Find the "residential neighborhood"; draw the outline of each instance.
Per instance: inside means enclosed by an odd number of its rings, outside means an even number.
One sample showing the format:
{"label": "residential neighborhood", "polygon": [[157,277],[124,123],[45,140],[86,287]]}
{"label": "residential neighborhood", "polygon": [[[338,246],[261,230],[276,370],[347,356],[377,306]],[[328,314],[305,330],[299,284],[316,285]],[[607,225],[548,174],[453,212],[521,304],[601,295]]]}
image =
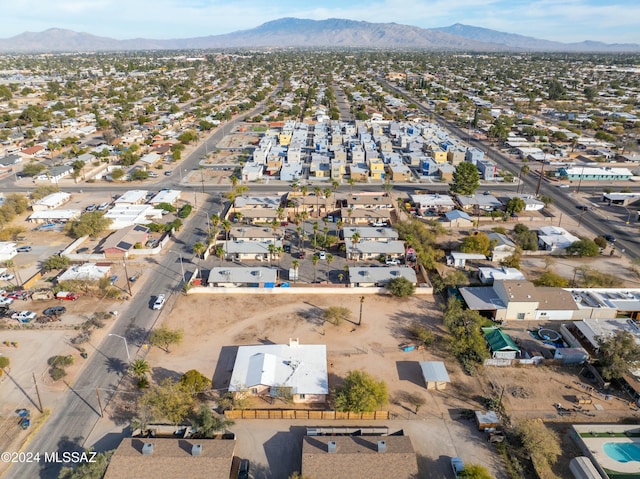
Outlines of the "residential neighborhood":
{"label": "residential neighborhood", "polygon": [[[638,86],[631,67],[619,62],[603,68],[601,57],[550,58],[533,56],[444,54],[240,51],[0,56],[0,383],[3,450],[69,449],[99,453],[105,478],[130,477],[133,468],[143,477],[299,478],[478,477],[633,477],[637,472],[638,422],[640,403],[640,328]],[[1,464],[5,477],[30,477],[38,472],[27,465]],[[42,477],[88,472],[68,460]],[[630,460],[617,460],[628,447]]]}

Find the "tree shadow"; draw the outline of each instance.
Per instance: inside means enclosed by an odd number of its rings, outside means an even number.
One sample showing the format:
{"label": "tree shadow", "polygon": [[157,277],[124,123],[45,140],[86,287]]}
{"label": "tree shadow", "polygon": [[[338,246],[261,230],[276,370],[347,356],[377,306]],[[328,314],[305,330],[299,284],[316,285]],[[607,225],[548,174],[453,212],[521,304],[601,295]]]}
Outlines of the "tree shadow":
{"label": "tree shadow", "polygon": [[152,367],[151,370],[151,377],[154,382],[158,384],[164,380],[169,379],[175,381],[179,381],[183,374],[176,371],[174,371],[161,367]]}
{"label": "tree shadow", "polygon": [[124,334],[127,339],[129,345],[134,345],[139,347],[143,344],[148,340],[149,331],[143,328],[130,324]]}
{"label": "tree shadow", "polygon": [[325,322],[324,317],[324,309],[320,308],[309,303],[305,302],[305,304],[309,304],[310,308],[296,310],[297,315],[302,318],[309,323],[316,326],[323,326]]}
{"label": "tree shadow", "polygon": [[[60,472],[63,467],[74,467],[74,464],[66,464],[62,462],[62,453],[67,452],[80,452],[84,451],[82,445],[82,438],[78,437],[71,439],[67,436],[63,436],[58,441],[56,450],[59,454],[60,462],[56,461],[44,461],[40,462],[40,468],[39,477],[43,479],[50,479],[59,477]],[[51,453],[55,451],[47,451]]]}
{"label": "tree shadow", "polygon": [[121,375],[126,374],[128,367],[128,363],[118,358],[112,357],[106,357],[105,363],[108,372],[115,372]]}

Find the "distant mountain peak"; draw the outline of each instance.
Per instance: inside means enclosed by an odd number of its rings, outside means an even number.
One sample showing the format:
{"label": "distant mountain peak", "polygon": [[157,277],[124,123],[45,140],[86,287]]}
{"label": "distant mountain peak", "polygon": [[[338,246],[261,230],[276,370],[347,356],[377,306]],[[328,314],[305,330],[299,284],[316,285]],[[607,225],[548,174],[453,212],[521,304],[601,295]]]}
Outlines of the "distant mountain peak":
{"label": "distant mountain peak", "polygon": [[262,47],[292,47],[389,48],[468,51],[539,51],[640,52],[640,46],[636,44],[622,44],[610,45],[600,42],[563,43],[544,40],[457,23],[447,27],[428,29],[394,23],[378,23],[336,18],[317,20],[286,17],[266,22],[254,28],[222,35],[216,35],[193,38],[167,40],[139,39],[120,40],[54,27],[41,32],[26,32],[7,39],[0,39],[0,51],[23,52],[113,51],[163,49],[253,48]]}

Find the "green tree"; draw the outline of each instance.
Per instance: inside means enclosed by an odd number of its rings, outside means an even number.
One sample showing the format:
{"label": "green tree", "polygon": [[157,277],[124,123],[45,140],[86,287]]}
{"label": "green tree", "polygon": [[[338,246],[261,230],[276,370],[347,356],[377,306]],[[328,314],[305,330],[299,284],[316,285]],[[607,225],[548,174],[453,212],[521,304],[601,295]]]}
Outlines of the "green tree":
{"label": "green tree", "polygon": [[531,231],[526,225],[521,224],[517,224],[514,228],[514,241],[520,248],[524,250],[537,251],[538,247],[538,239],[537,235],[535,231]]}
{"label": "green tree", "polygon": [[456,170],[453,175],[453,181],[451,185],[451,192],[464,195],[469,195],[474,194],[478,187],[480,178],[478,170],[476,166],[469,162],[463,162],[456,166]]}
{"label": "green tree", "polygon": [[10,358],[6,356],[0,356],[0,370],[4,370],[5,368],[9,367],[10,363]]}
{"label": "green tree", "polygon": [[600,251],[598,245],[594,241],[586,237],[576,241],[566,248],[566,253],[570,255],[576,255],[580,257],[591,257],[599,255]]}
{"label": "green tree", "polygon": [[519,197],[512,197],[507,203],[506,207],[506,211],[507,215],[511,215],[523,211],[525,207],[525,203],[523,199]]}
{"label": "green tree", "polygon": [[194,395],[205,391],[211,389],[212,381],[197,370],[189,370],[181,376],[180,381],[180,386],[188,392],[189,394]]}
{"label": "green tree", "polygon": [[170,352],[169,348],[173,345],[177,345],[181,343],[185,334],[182,329],[171,329],[165,326],[162,326],[153,330],[150,335],[149,341],[152,346],[156,346],[168,353]]}
{"label": "green tree", "polygon": [[33,177],[38,175],[43,172],[47,168],[42,164],[31,161],[23,166],[22,175],[27,176]]}
{"label": "green tree", "polygon": [[193,251],[198,257],[202,257],[202,254],[206,251],[207,247],[201,242],[197,242],[192,246]]}
{"label": "green tree", "polygon": [[607,380],[617,379],[628,373],[630,369],[637,369],[640,365],[640,346],[635,342],[634,337],[630,332],[622,330],[617,330],[614,334],[606,337],[598,337],[600,356],[598,362],[603,378]]}
{"label": "green tree", "polygon": [[356,370],[348,373],[343,385],[336,389],[334,397],[334,406],[337,411],[360,412],[372,412],[386,404],[388,399],[387,386],[385,382],[376,380],[373,376],[362,370]]}
{"label": "green tree", "polygon": [[201,404],[194,419],[194,425],[196,428],[196,436],[199,438],[213,438],[216,432],[223,431],[228,427],[232,426],[234,422],[230,420],[227,420],[213,413],[208,405],[204,404]]}
{"label": "green tree", "polygon": [[410,281],[406,278],[402,277],[396,277],[391,280],[387,283],[386,287],[393,296],[398,297],[405,297],[413,295],[415,292],[415,285]]}
{"label": "green tree", "polygon": [[180,384],[170,379],[166,379],[159,384],[152,387],[144,393],[138,402],[139,415],[145,417],[149,417],[157,421],[168,420],[171,424],[178,425],[190,414],[193,403],[193,399],[191,395],[180,386]]}
{"label": "green tree", "polygon": [[594,242],[599,248],[604,249],[607,247],[608,243],[606,239],[600,236],[597,237],[593,239]]}
{"label": "green tree", "polygon": [[172,205],[170,203],[164,202],[160,202],[162,203],[157,204],[156,208],[164,210],[170,212],[175,212],[176,210],[176,208]]}
{"label": "green tree", "polygon": [[56,185],[43,185],[38,187],[33,191],[32,191],[30,195],[32,200],[36,201],[41,199],[53,193],[59,192],[60,188]]}
{"label": "green tree", "polygon": [[[114,451],[113,450],[102,453],[99,453],[93,457],[92,461],[88,462],[80,462],[76,467],[62,467],[58,475],[58,479],[102,479],[106,472],[109,462]],[[93,452],[90,448],[87,452]]]}
{"label": "green tree", "polygon": [[482,232],[478,232],[478,233],[465,237],[462,242],[460,249],[461,252],[466,253],[475,253],[484,254],[485,256],[489,256],[491,247],[491,241],[487,235]]}
{"label": "green tree", "polygon": [[121,168],[117,168],[112,171],[109,174],[112,180],[117,181],[121,179],[125,176],[125,171]]}
{"label": "green tree", "polygon": [[461,474],[459,474],[459,478],[464,479],[493,479],[493,475],[489,472],[487,468],[481,465],[477,464],[465,464],[463,470]]}
{"label": "green tree", "polygon": [[537,286],[563,287],[569,287],[569,280],[555,273],[550,271],[546,271],[537,279],[532,282]]}
{"label": "green tree", "polygon": [[324,310],[323,315],[324,320],[338,326],[344,321],[351,321],[351,311],[349,308],[338,306],[333,306]]}
{"label": "green tree", "polygon": [[96,237],[109,228],[113,220],[105,217],[104,212],[98,211],[83,213],[78,219],[71,221],[66,224],[65,229],[71,237],[78,238],[85,236]]}
{"label": "green tree", "polygon": [[131,180],[136,181],[141,181],[145,180],[149,178],[149,172],[145,170],[139,169],[137,169],[131,173]]}
{"label": "green tree", "polygon": [[500,262],[501,266],[512,268],[520,269],[520,265],[521,255],[520,251],[515,251],[513,254],[507,257]]}
{"label": "green tree", "polygon": [[181,134],[177,137],[180,142],[184,144],[187,144],[197,140],[197,134],[195,131],[191,130],[187,130]]}
{"label": "green tree", "polygon": [[48,271],[62,269],[69,267],[70,262],[69,257],[62,255],[53,255],[43,262],[43,270]]}

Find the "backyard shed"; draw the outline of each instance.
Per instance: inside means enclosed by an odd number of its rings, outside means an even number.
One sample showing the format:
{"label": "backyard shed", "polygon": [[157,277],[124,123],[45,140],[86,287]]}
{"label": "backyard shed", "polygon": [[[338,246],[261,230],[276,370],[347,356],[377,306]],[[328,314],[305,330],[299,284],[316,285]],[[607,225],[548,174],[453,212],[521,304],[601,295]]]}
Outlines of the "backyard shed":
{"label": "backyard shed", "polygon": [[425,384],[427,389],[443,390],[446,389],[448,383],[450,383],[450,379],[443,362],[439,361],[420,361],[420,366]]}
{"label": "backyard shed", "polygon": [[497,428],[500,424],[500,422],[496,412],[494,411],[485,411],[487,412],[479,411],[475,411],[475,417],[478,428],[480,431],[484,431],[486,429]]}

